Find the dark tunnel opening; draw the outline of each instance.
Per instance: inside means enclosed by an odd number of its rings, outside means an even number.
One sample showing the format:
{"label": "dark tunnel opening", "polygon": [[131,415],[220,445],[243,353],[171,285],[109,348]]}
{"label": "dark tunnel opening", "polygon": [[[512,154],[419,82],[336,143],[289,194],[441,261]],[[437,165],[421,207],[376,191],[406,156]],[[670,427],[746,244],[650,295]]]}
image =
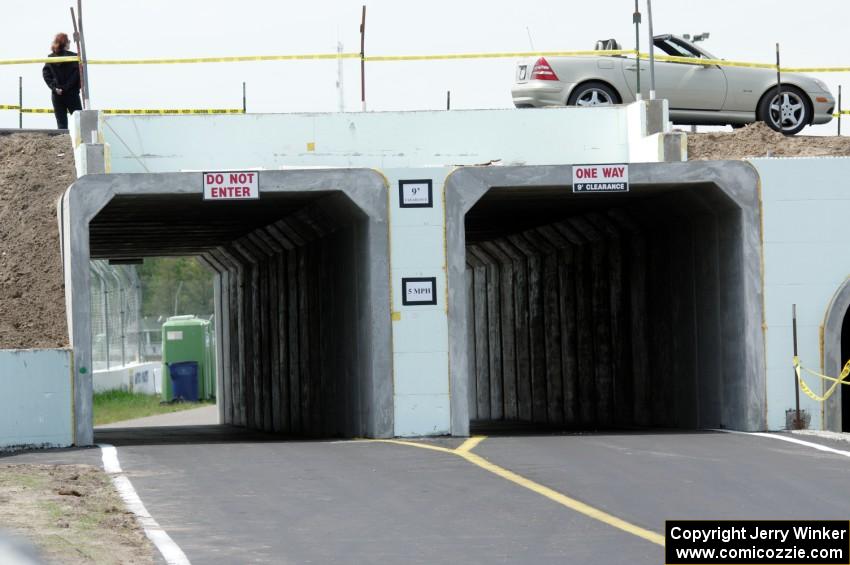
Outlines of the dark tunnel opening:
{"label": "dark tunnel opening", "polygon": [[214,272],[218,390],[221,423],[264,431],[311,437],[369,436],[387,432],[376,430],[373,413],[381,410],[373,393],[371,311],[390,302],[376,303],[370,285],[370,218],[343,191],[265,192],[260,200],[232,202],[203,202],[198,194],[129,194],[114,196],[89,224],[90,259],[133,259],[151,257],[195,255]]}
{"label": "dark tunnel opening", "polygon": [[746,321],[742,248],[741,208],[713,183],[653,184],[617,194],[575,194],[563,187],[490,188],[465,216],[469,415],[473,431],[514,424],[561,429],[599,429],[654,427],[693,429],[734,427],[740,411],[733,397],[741,392],[746,341],[740,337]]}

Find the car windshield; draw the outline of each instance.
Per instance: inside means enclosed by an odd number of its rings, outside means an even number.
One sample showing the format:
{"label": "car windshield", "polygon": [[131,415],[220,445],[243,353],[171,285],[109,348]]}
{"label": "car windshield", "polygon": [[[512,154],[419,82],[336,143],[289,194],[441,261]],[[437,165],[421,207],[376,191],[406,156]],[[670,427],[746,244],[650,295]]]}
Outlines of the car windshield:
{"label": "car windshield", "polygon": [[693,44],[683,39],[673,36],[659,36],[654,39],[654,46],[670,56],[703,58],[712,59],[716,59],[716,57],[704,50],[697,47]]}

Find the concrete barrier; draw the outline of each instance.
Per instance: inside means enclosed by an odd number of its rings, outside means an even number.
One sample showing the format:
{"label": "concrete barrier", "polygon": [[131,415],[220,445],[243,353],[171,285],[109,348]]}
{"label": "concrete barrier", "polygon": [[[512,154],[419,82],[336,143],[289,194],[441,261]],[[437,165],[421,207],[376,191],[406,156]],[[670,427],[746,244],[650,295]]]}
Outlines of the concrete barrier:
{"label": "concrete barrier", "polygon": [[160,393],[160,382],[162,366],[161,362],[151,362],[131,365],[104,370],[93,371],[93,392],[98,393],[113,390],[119,390],[154,395]]}
{"label": "concrete barrier", "polygon": [[65,447],[74,443],[72,402],[73,394],[72,351],[64,349],[46,349],[42,350],[0,350],[0,451],[25,447]]}

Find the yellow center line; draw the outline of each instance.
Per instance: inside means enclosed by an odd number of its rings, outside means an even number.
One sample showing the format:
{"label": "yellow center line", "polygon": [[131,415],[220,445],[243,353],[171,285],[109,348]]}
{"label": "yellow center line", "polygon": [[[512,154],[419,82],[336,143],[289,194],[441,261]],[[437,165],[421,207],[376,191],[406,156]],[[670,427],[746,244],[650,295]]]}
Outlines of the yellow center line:
{"label": "yellow center line", "polygon": [[491,462],[476,454],[467,452],[457,454],[471,463],[496,475],[543,496],[551,500],[586,516],[661,546],[665,545],[664,536],[631,523],[538,483],[515,473]]}
{"label": "yellow center line", "polygon": [[418,443],[400,440],[386,439],[375,439],[373,440],[363,440],[361,441],[380,443],[388,443],[431,450],[456,455],[455,451],[451,449],[422,443]]}
{"label": "yellow center line", "polygon": [[472,451],[476,446],[486,439],[486,436],[478,436],[474,437],[471,437],[458,447],[455,451],[459,453],[463,453]]}
{"label": "yellow center line", "polygon": [[478,467],[513,483],[547,498],[559,504],[588,517],[663,547],[665,543],[664,536],[631,523],[625,520],[566,495],[493,463],[470,451],[484,440],[487,436],[479,436],[468,439],[456,449],[450,449],[427,444],[408,441],[387,439],[365,440],[373,442],[388,443],[447,453],[457,456]]}

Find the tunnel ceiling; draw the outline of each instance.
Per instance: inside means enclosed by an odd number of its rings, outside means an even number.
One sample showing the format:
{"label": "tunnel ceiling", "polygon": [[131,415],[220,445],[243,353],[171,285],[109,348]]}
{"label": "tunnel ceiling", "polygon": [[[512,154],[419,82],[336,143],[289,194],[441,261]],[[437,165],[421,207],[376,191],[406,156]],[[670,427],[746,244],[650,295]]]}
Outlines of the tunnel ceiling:
{"label": "tunnel ceiling", "polygon": [[303,193],[267,193],[258,200],[219,202],[204,202],[198,194],[143,195],[124,195],[113,198],[90,223],[90,250],[92,259],[125,258],[198,254],[230,242],[255,230],[297,212],[330,192]]}
{"label": "tunnel ceiling", "polygon": [[679,184],[658,184],[632,187],[629,193],[603,194],[572,194],[570,187],[496,187],[487,192],[466,215],[465,222],[467,243],[487,241],[551,223],[569,217],[616,208],[631,210],[639,221],[650,222],[657,221],[660,217],[686,216],[698,211],[712,213],[737,206],[717,187],[712,183],[683,185]]}

